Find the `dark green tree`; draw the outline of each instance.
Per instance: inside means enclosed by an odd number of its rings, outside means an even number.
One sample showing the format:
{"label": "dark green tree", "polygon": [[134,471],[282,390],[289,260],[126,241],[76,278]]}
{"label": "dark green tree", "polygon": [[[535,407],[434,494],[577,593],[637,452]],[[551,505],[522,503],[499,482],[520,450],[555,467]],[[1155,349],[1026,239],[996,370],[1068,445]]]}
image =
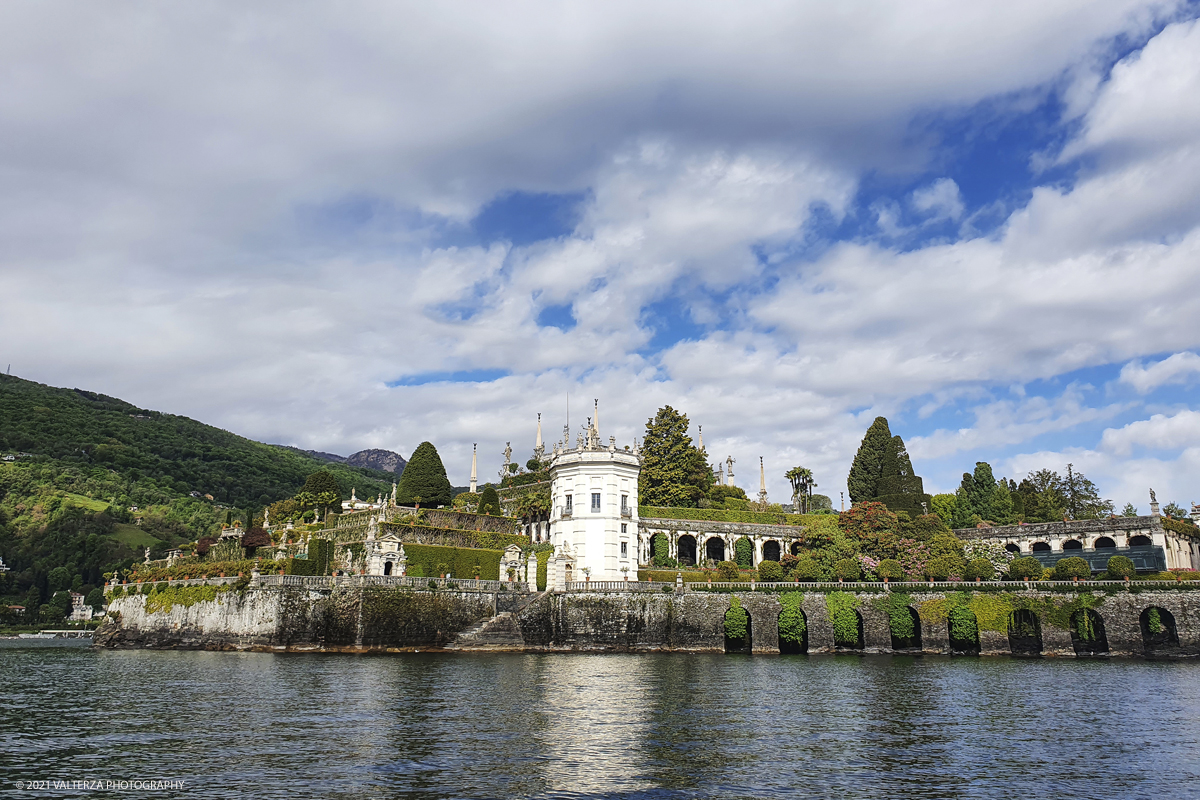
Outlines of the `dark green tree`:
{"label": "dark green tree", "polygon": [[894,454],[894,445],[886,417],[877,417],[867,431],[854,458],[847,481],[847,486],[852,502],[859,502],[873,499],[878,496],[884,461]]}
{"label": "dark green tree", "polygon": [[452,489],[442,462],[436,448],[429,442],[422,442],[414,451],[402,474],[397,490],[397,502],[404,505],[420,504],[433,507],[450,505],[452,498]]}
{"label": "dark green tree", "polygon": [[317,508],[322,515],[331,509],[336,513],[341,509],[342,494],[336,479],[331,472],[320,470],[309,475],[303,488],[296,498],[304,504]]}
{"label": "dark green tree", "polygon": [[498,516],[502,514],[499,496],[495,489],[490,485],[485,487],[481,494],[478,513],[494,515]]}
{"label": "dark green tree", "polygon": [[90,591],[85,598],[85,603],[94,609],[99,610],[103,608],[104,604],[103,590],[98,587]]}
{"label": "dark green tree", "polygon": [[647,422],[645,440],[642,447],[642,469],[639,481],[639,504],[660,507],[696,507],[700,499],[706,496],[713,483],[713,476],[704,453],[694,446],[688,433],[689,421],[687,416],[678,412],[670,406],[664,406]]}

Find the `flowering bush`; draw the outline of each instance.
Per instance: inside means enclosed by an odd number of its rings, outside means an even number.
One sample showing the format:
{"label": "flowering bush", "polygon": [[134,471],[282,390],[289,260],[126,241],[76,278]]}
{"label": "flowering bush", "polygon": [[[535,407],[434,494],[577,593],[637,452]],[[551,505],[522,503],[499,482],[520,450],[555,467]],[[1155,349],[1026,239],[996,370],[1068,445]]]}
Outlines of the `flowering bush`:
{"label": "flowering bush", "polygon": [[921,580],[926,575],[926,567],[932,556],[928,543],[909,538],[897,540],[897,559],[909,580]]}
{"label": "flowering bush", "polygon": [[860,564],[862,572],[866,580],[877,580],[877,574],[880,560],[876,559],[864,554],[859,554],[857,558]]}
{"label": "flowering bush", "polygon": [[991,563],[996,575],[1005,574],[1016,555],[1005,549],[1003,543],[995,540],[970,540],[965,543],[965,557],[969,562],[978,558],[985,558]]}

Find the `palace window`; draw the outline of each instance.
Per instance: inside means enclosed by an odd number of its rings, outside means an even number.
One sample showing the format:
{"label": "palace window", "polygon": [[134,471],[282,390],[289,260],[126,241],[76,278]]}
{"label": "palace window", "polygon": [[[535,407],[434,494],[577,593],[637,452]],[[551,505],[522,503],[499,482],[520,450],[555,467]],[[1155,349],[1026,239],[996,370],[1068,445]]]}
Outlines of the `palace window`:
{"label": "palace window", "polygon": [[620,552],[622,558],[627,558],[628,554],[627,542],[620,542]]}
{"label": "palace window", "polygon": [[628,511],[628,495],[622,494],[621,497],[621,511],[624,512]]}
{"label": "palace window", "polygon": [[621,525],[621,533],[626,535],[627,531],[627,524],[623,523]]}
{"label": "palace window", "polygon": [[569,515],[572,513],[573,501],[573,495],[567,494],[565,497],[565,513]]}
{"label": "palace window", "polygon": [[601,508],[601,493],[593,492],[591,495],[591,511],[594,513],[600,512]]}

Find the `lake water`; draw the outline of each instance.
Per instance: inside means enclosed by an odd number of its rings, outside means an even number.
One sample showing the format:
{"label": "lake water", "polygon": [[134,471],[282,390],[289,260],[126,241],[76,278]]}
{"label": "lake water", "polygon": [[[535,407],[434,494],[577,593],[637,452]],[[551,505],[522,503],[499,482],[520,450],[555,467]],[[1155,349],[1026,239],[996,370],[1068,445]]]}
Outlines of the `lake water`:
{"label": "lake water", "polygon": [[0,641],[0,793],[9,797],[82,796],[88,789],[16,789],[18,781],[183,781],[182,788],[133,788],[119,796],[300,798],[589,797],[657,798],[810,797],[865,798],[1200,798],[1200,663],[832,656],[422,654],[371,656],[92,650],[85,646],[42,646]]}

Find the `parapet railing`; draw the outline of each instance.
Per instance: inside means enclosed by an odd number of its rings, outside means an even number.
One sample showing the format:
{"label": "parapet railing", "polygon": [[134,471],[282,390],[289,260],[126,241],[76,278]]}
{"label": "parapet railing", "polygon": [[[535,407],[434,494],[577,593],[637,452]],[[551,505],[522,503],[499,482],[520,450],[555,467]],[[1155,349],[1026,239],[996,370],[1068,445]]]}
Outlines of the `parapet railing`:
{"label": "parapet railing", "polygon": [[172,586],[195,586],[233,584],[240,579],[235,576],[198,578],[186,579],[170,579],[134,581],[128,581],[123,584],[106,584],[104,588],[106,592],[110,592],[115,588],[119,586],[127,589],[131,587],[137,588],[146,584],[164,584]]}
{"label": "parapet railing", "polygon": [[675,582],[573,581],[566,584],[566,592],[628,592],[661,591],[681,588],[685,592],[717,590],[763,591],[767,592],[815,590],[870,591],[911,591],[918,592],[939,591],[963,591],[982,588],[995,589],[1039,591],[1075,590],[1085,587],[1108,590],[1129,588],[1170,590],[1191,584],[1200,591],[1200,581],[1193,582],[1168,580],[1150,581],[1103,581],[1099,580],[1055,581],[1038,580],[1034,581],[953,581],[881,582],[877,581],[761,582],[738,581],[686,582],[681,586]]}
{"label": "parapet railing", "polygon": [[566,583],[566,592],[620,592],[661,591],[674,588],[675,584],[670,582],[608,581],[571,581]]}
{"label": "parapet railing", "polygon": [[338,587],[379,586],[405,586],[415,588],[432,588],[487,592],[510,591],[528,591],[524,583],[487,580],[401,576],[374,576],[366,575],[330,576],[269,575],[260,575],[252,582],[257,586],[280,586],[316,589],[332,589]]}

